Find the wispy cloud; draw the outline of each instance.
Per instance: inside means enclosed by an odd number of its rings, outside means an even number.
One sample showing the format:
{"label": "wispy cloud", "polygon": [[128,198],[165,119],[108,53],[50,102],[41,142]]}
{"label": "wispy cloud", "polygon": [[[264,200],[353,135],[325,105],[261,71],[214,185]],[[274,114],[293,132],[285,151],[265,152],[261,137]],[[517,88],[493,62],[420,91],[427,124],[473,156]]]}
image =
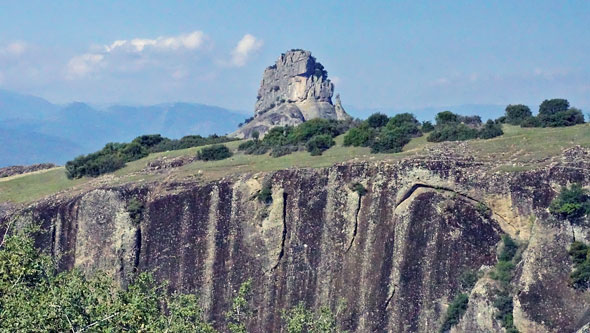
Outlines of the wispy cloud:
{"label": "wispy cloud", "polygon": [[130,40],[117,40],[109,45],[105,45],[104,48],[105,52],[109,53],[120,50],[126,52],[142,52],[150,49],[162,51],[172,51],[182,49],[193,50],[197,49],[203,45],[206,39],[206,35],[201,31],[196,31],[186,34],[182,34],[177,36],[165,37],[164,36],[153,39],[144,39],[138,38]]}
{"label": "wispy cloud", "polygon": [[258,50],[263,46],[263,41],[250,34],[245,34],[242,38],[237,44],[232,53],[232,57],[231,64],[234,66],[241,67],[245,65],[252,54]]}
{"label": "wispy cloud", "polygon": [[0,47],[0,54],[12,56],[19,56],[23,54],[27,49],[27,44],[23,42],[19,41],[14,42],[10,43],[4,47]]}
{"label": "wispy cloud", "polygon": [[73,57],[67,64],[67,71],[66,78],[70,79],[74,79],[85,76],[97,70],[103,64],[101,64],[104,58],[104,55],[100,54],[87,53],[82,55]]}
{"label": "wispy cloud", "polygon": [[[66,67],[66,73],[65,77],[70,80],[82,78],[103,69],[109,69],[115,71],[135,71],[144,69],[148,64],[153,65],[157,65],[157,61],[151,59],[158,56],[169,60],[169,52],[186,51],[193,51],[204,47],[208,38],[203,31],[195,31],[190,33],[173,36],[161,36],[153,39],[139,38],[128,40],[117,40],[107,45],[96,46],[90,51],[81,55],[76,55],[69,60]],[[178,73],[173,77],[179,78]],[[186,73],[180,76],[186,76]]]}

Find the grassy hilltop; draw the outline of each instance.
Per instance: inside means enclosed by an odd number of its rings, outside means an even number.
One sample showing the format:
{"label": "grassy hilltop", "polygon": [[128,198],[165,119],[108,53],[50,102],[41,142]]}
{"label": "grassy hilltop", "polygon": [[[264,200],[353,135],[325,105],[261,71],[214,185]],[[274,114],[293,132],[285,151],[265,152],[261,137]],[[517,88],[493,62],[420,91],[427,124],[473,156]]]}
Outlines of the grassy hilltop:
{"label": "grassy hilltop", "polygon": [[[195,156],[202,147],[195,147],[186,149],[155,153],[136,161],[130,162],[123,168],[113,173],[94,178],[68,179],[63,167],[0,179],[0,202],[10,201],[17,203],[31,202],[48,195],[63,191],[73,191],[86,188],[90,186],[113,185],[131,182],[144,182],[162,180],[179,180],[195,177],[204,180],[214,180],[225,176],[250,172],[271,171],[296,167],[326,167],[340,162],[361,161],[398,160],[402,158],[427,154],[427,149],[440,144],[427,142],[426,136],[413,138],[400,153],[380,154],[371,154],[369,147],[343,147],[343,135],[335,138],[336,144],[319,156],[312,156],[307,152],[301,151],[275,158],[266,155],[246,155],[236,149],[243,141],[225,143],[235,154],[230,158],[218,161],[194,161],[178,168],[173,168],[166,172],[156,172],[142,171],[149,163],[162,158],[189,157]],[[549,158],[558,154],[564,149],[578,145],[590,148],[590,123],[567,127],[545,128],[524,128],[505,124],[503,127],[504,135],[488,140],[475,139],[462,142],[479,160],[500,162],[499,172],[516,172],[540,166]]]}

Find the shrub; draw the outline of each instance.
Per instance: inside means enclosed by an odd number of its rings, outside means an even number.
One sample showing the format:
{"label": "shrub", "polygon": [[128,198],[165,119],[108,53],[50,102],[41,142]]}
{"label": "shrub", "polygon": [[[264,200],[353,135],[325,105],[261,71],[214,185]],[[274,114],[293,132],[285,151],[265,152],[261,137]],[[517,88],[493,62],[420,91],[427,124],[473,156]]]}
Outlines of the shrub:
{"label": "shrub", "polygon": [[500,136],[504,134],[500,124],[498,124],[491,120],[488,120],[484,126],[480,131],[479,134],[479,138],[484,139],[489,139]]}
{"label": "shrub", "polygon": [[306,148],[311,154],[313,156],[321,155],[324,151],[328,149],[335,144],[334,140],[333,140],[331,135],[327,134],[322,134],[320,135],[316,135],[311,138],[306,144]]}
{"label": "shrub", "polygon": [[375,135],[375,131],[367,125],[363,124],[360,126],[355,128],[351,128],[344,137],[344,143],[343,141],[344,146],[353,146],[357,147],[360,146],[368,146],[373,139]]}
{"label": "shrub", "polygon": [[479,201],[475,207],[479,214],[483,216],[488,217],[491,215],[491,211],[489,207],[483,203]]}
{"label": "shrub", "polygon": [[514,257],[518,249],[518,245],[511,237],[507,235],[503,235],[502,238],[502,243],[503,245],[502,250],[498,258],[498,260],[503,261],[511,261]]}
{"label": "shrub", "polygon": [[574,270],[570,275],[572,286],[579,289],[586,289],[590,288],[590,247],[583,243],[578,241],[574,241],[570,247],[569,253],[572,258],[574,265]]}
{"label": "shrub", "polygon": [[137,199],[135,198],[134,198],[129,201],[127,205],[127,209],[126,209],[132,221],[136,223],[140,223],[143,217],[144,208],[145,208],[143,203]]}
{"label": "shrub", "polygon": [[580,184],[572,184],[571,187],[563,187],[557,197],[551,203],[548,210],[553,214],[561,218],[566,219],[578,220],[590,214],[590,196],[587,190],[583,189]]}
{"label": "shrub", "polygon": [[373,114],[367,118],[366,122],[370,127],[375,128],[380,128],[387,125],[389,119],[386,114],[379,113],[375,113]]}
{"label": "shrub", "polygon": [[259,201],[268,205],[272,203],[273,202],[272,195],[272,188],[270,184],[265,184],[261,189],[256,196]]}
{"label": "shrub", "polygon": [[274,147],[271,149],[270,156],[273,157],[279,157],[287,155],[292,153],[293,152],[298,151],[298,147],[296,146],[292,146],[288,145],[290,146],[280,146]]}
{"label": "shrub", "polygon": [[536,117],[530,117],[523,119],[520,124],[523,128],[542,127],[542,124],[540,120]]}
{"label": "shrub", "polygon": [[434,130],[434,128],[433,124],[429,121],[425,121],[422,123],[421,130],[424,133],[428,133]]}
{"label": "shrub", "polygon": [[446,314],[443,324],[440,329],[440,332],[448,332],[453,326],[457,324],[467,309],[468,303],[468,295],[461,293],[456,296],[451,303],[448,308]]}
{"label": "shrub", "polygon": [[402,130],[397,129],[395,130],[384,130],[381,134],[377,136],[373,143],[371,145],[371,153],[394,153],[401,152],[403,148],[406,144],[410,142],[410,138]]}
{"label": "shrub", "polygon": [[293,141],[298,142],[306,142],[310,139],[315,136],[324,134],[334,137],[340,134],[337,128],[337,122],[333,120],[329,120],[320,118],[316,118],[305,122],[296,127],[293,133]]}
{"label": "shrub", "polygon": [[455,141],[462,141],[477,138],[479,134],[477,130],[469,127],[463,124],[443,123],[443,125],[437,125],[427,138],[427,141],[432,142]]}
{"label": "shrub", "polygon": [[231,157],[233,154],[225,145],[217,144],[201,149],[197,154],[197,159],[205,161],[222,160]]}
{"label": "shrub", "polygon": [[354,192],[356,192],[361,196],[365,195],[367,192],[366,188],[361,184],[357,182],[358,183],[353,184],[351,188]]}
{"label": "shrub", "polygon": [[465,290],[469,291],[473,289],[479,278],[479,276],[477,272],[472,270],[467,270],[462,273],[460,277],[460,284],[462,289]]}
{"label": "shrub", "polygon": [[559,113],[568,109],[570,105],[568,100],[564,99],[552,99],[548,100],[544,100],[539,107],[539,116],[545,116]]}
{"label": "shrub", "polygon": [[514,125],[521,125],[522,121],[528,118],[532,117],[532,113],[529,107],[521,104],[515,105],[508,105],[505,110],[506,123]]}

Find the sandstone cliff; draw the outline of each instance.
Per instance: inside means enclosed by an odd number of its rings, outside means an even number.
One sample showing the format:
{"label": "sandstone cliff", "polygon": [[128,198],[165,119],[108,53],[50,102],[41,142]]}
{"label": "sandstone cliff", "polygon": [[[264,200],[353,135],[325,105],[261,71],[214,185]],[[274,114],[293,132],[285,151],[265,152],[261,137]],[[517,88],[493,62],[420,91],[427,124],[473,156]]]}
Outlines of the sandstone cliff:
{"label": "sandstone cliff", "polygon": [[[37,243],[58,258],[61,269],[78,267],[87,272],[102,270],[116,275],[124,285],[128,273],[137,269],[154,271],[158,280],[169,280],[171,290],[198,293],[209,318],[221,325],[233,293],[245,279],[253,278],[255,317],[248,328],[253,332],[273,332],[279,329],[282,311],[302,301],[311,307],[347,305],[337,320],[349,332],[436,332],[441,325],[448,305],[458,292],[460,275],[469,270],[484,272],[470,295],[468,310],[453,332],[502,332],[493,303],[497,282],[485,275],[496,262],[497,246],[503,233],[509,234],[521,243],[524,249],[511,283],[515,325],[522,332],[575,332],[590,321],[590,293],[572,289],[569,284],[572,263],[566,250],[573,239],[590,242],[590,227],[555,220],[546,210],[561,185],[574,182],[590,185],[590,158],[586,151],[573,149],[551,166],[515,173],[497,172],[492,165],[469,158],[442,154],[393,162],[346,163],[326,168],[285,170],[268,173],[244,174],[215,181],[105,187],[70,195],[66,194],[43,200],[4,220],[4,224],[40,223],[45,231],[38,238]],[[125,208],[131,200],[143,201],[145,209],[140,219],[134,221]],[[272,203],[261,202],[254,196],[264,185],[272,188]],[[357,182],[368,191],[363,196],[351,189]],[[482,212],[481,206],[489,207],[489,212]]]}
{"label": "sandstone cliff", "polygon": [[336,104],[331,103],[334,90],[334,86],[328,78],[327,72],[321,64],[313,57],[309,51],[299,50],[291,50],[281,55],[273,66],[268,67],[264,72],[255,107],[255,117],[232,135],[240,138],[249,137],[254,130],[263,135],[271,128],[275,126],[296,125],[313,118],[320,118],[344,120],[349,118],[337,97]]}

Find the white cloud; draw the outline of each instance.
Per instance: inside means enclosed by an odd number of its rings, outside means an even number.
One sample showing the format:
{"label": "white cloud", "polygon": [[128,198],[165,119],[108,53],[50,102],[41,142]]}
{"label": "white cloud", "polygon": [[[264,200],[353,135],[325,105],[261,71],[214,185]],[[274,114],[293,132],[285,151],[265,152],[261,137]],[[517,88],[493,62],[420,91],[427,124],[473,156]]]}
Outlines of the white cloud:
{"label": "white cloud", "polygon": [[254,36],[250,34],[246,34],[238,43],[232,52],[232,57],[231,64],[238,67],[244,66],[252,53],[260,49],[263,45],[263,41],[258,39]]}
{"label": "white cloud", "polygon": [[73,57],[68,63],[67,68],[66,78],[73,79],[85,76],[90,73],[95,71],[100,68],[104,59],[104,55],[100,54],[87,53],[82,55]]}
{"label": "white cloud", "polygon": [[[69,61],[66,68],[66,79],[74,79],[81,78],[101,69],[107,69],[118,72],[135,72],[143,70],[148,66],[157,67],[169,62],[170,59],[169,54],[163,52],[172,52],[184,50],[194,50],[199,49],[205,46],[208,37],[201,31],[194,31],[190,33],[173,36],[161,36],[154,39],[137,38],[129,40],[116,40],[108,45],[94,45],[84,54],[72,57]],[[172,75],[176,80],[186,76],[186,73],[177,72]],[[179,53],[178,57],[183,57]]]}
{"label": "white cloud", "polygon": [[182,34],[177,36],[167,37],[162,36],[155,39],[146,39],[138,38],[130,40],[117,40],[109,45],[105,45],[104,49],[106,53],[109,53],[120,50],[126,52],[143,52],[144,50],[151,49],[162,51],[172,51],[182,49],[193,50],[202,46],[206,39],[206,35],[201,31],[196,31],[186,34]]}

